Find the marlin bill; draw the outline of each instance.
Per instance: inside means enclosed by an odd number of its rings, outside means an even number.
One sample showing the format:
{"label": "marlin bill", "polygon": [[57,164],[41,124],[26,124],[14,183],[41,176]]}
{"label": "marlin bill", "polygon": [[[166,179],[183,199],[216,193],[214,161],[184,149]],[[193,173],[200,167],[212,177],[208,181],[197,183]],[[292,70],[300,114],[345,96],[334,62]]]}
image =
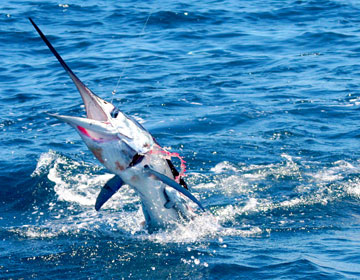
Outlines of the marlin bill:
{"label": "marlin bill", "polygon": [[78,90],[84,103],[87,118],[50,114],[50,115],[72,126],[78,133],[87,146],[97,159],[114,175],[101,189],[95,204],[95,208],[98,212],[104,204],[125,184],[133,188],[141,198],[141,204],[147,228],[149,232],[160,229],[166,228],[179,222],[185,222],[193,218],[196,214],[188,204],[189,199],[197,204],[201,210],[205,211],[198,199],[191,194],[183,178],[184,167],[179,173],[170,159],[178,154],[168,152],[159,145],[151,134],[138,122],[121,111],[112,104],[104,100],[95,94],[87,87],[82,82],[67,65],[33,20],[28,18],[44,42],[71,78]]}

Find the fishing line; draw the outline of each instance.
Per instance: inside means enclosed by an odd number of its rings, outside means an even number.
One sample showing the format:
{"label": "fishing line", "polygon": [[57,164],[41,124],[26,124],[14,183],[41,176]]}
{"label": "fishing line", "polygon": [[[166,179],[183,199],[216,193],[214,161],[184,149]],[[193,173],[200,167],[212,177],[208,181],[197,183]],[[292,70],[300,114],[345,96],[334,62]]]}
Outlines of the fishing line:
{"label": "fishing line", "polygon": [[[166,150],[166,149],[159,146],[158,149],[150,150],[150,154],[161,154],[170,160],[173,156],[174,157],[178,158],[180,161],[180,171],[178,175],[177,177],[176,175],[175,181],[179,183],[181,178],[187,176],[185,175],[186,169],[186,161],[177,153],[173,153]],[[113,103],[113,100],[119,86],[121,79],[122,79],[126,69],[133,55],[134,51],[134,49],[133,49],[130,54],[125,63],[122,69],[122,71],[119,77],[115,88],[112,92],[112,99],[111,103]],[[151,16],[153,12],[152,8],[148,16],[138,37],[139,39],[145,33],[145,29]]]}
{"label": "fishing line", "polygon": [[[121,79],[122,79],[126,69],[129,63],[131,58],[132,58],[134,51],[134,49],[133,49],[130,54],[125,63],[122,69],[122,71],[118,79],[116,86],[112,92],[112,99],[111,103],[113,103],[113,100],[119,86]],[[153,9],[151,9],[149,14],[138,37],[139,39],[145,33],[145,29],[151,16],[153,12]]]}

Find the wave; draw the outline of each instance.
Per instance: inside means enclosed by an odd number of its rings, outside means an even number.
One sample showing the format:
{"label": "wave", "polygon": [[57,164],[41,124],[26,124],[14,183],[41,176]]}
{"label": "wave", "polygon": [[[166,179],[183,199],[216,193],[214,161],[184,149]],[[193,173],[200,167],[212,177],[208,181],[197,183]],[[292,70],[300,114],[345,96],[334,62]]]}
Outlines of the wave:
{"label": "wave", "polygon": [[[342,160],[320,168],[318,163],[303,162],[298,158],[283,154],[284,161],[276,164],[250,165],[219,162],[206,173],[189,173],[187,179],[193,191],[210,210],[186,224],[178,224],[174,229],[157,232],[149,235],[142,226],[143,220],[139,198],[132,188],[125,186],[108,201],[99,213],[94,210],[95,200],[100,189],[111,176],[101,167],[77,161],[52,151],[41,155],[31,176],[33,179],[46,176],[47,180],[53,184],[53,191],[47,199],[38,197],[33,200],[41,202],[33,207],[31,214],[36,222],[7,228],[8,233],[28,238],[50,238],[73,235],[120,236],[127,238],[145,240],[157,243],[190,243],[209,240],[217,240],[226,236],[237,236],[241,237],[262,235],[278,231],[324,230],[333,228],[342,222],[349,209],[352,200],[360,200],[360,160],[352,163]],[[330,216],[337,217],[337,221],[329,220]],[[340,206],[344,212],[337,212]]]}

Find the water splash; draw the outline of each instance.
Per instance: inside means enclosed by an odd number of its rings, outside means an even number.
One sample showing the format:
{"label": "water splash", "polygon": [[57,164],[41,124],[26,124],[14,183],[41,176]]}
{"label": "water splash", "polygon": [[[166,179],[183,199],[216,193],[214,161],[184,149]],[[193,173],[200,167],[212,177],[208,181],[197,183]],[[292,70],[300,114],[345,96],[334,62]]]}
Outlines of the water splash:
{"label": "water splash", "polygon": [[[209,205],[209,211],[198,216],[193,220],[187,223],[178,223],[174,228],[148,234],[142,225],[143,219],[138,196],[130,187],[124,187],[110,200],[104,206],[104,210],[98,213],[93,208],[99,188],[113,175],[109,174],[99,174],[99,170],[94,170],[91,165],[87,165],[65,157],[54,152],[50,151],[41,155],[32,176],[37,176],[46,173],[49,180],[55,184],[54,188],[57,198],[55,203],[66,202],[68,212],[67,216],[62,214],[64,210],[50,206],[49,211],[58,211],[60,215],[53,215],[54,218],[41,225],[26,225],[11,231],[29,238],[52,238],[58,235],[90,234],[101,235],[116,235],[158,243],[191,243],[217,239],[226,236],[254,236],[270,232],[271,224],[262,224],[258,222],[263,215],[272,215],[277,211],[281,211],[281,218],[275,223],[283,227],[289,227],[296,219],[290,215],[299,207],[309,207],[314,210],[318,205],[324,205],[344,199],[348,196],[352,196],[358,199],[360,195],[359,177],[349,178],[353,174],[360,174],[360,162],[335,161],[332,165],[315,170],[309,167],[310,162],[303,162],[301,158],[296,158],[283,154],[284,161],[274,164],[255,165],[235,164],[228,162],[221,162],[212,167],[207,174],[189,173],[188,178],[193,190],[202,196],[206,196],[206,201],[212,201]],[[227,197],[234,202],[225,204],[218,202],[217,197],[221,197],[220,201]],[[288,189],[275,191],[278,186],[285,183],[289,184]],[[249,216],[258,223],[249,221]]]}

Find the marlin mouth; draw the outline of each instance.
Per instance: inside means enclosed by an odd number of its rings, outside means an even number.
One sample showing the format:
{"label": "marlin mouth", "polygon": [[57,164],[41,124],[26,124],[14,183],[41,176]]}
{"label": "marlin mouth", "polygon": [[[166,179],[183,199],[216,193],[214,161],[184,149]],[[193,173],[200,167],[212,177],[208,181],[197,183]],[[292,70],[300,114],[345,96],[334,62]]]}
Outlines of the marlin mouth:
{"label": "marlin mouth", "polygon": [[[124,182],[121,177],[124,176],[125,180],[132,182],[136,181],[135,177],[143,176],[157,180],[183,194],[197,204],[203,210],[201,203],[188,191],[185,182],[180,178],[178,183],[174,180],[179,174],[169,159],[159,156],[154,156],[155,149],[162,149],[154,139],[152,135],[135,120],[127,116],[112,104],[102,99],[91,91],[73,72],[68,66],[32,19],[28,18],[42,39],[50,50],[60,63],[75,84],[81,96],[85,106],[87,118],[50,114],[52,116],[67,123],[76,129],[83,139],[85,143],[102,164],[115,174],[114,178],[110,180],[99,195],[96,205],[96,210],[100,209],[102,204],[106,202],[121,186]],[[147,156],[153,162],[143,163],[142,169],[132,169],[136,174],[130,178],[123,172],[139,164]],[[161,168],[156,168],[163,170],[167,165],[174,178],[170,178],[154,169],[161,163]],[[165,209],[172,208],[173,205],[168,195]],[[151,181],[147,181],[151,186],[155,183]],[[137,188],[141,188],[138,182]],[[146,199],[151,201],[151,197]],[[158,201],[152,201],[153,204]]]}
{"label": "marlin mouth", "polygon": [[102,142],[116,139],[121,141],[128,145],[134,153],[146,154],[150,149],[154,141],[150,133],[134,120],[123,113],[112,104],[104,100],[91,91],[73,72],[65,62],[46,37],[32,19],[28,18],[44,42],[68,74],[76,86],[81,96],[85,106],[87,118],[83,118],[51,114],[51,116],[55,117],[67,123],[76,129],[81,136],[96,142]]}
{"label": "marlin mouth", "polygon": [[40,36],[71,78],[78,90],[84,103],[86,112],[87,118],[82,118],[52,114],[48,114],[73,126],[81,135],[89,137],[92,140],[98,142],[117,139],[116,135],[116,131],[112,130],[109,122],[111,115],[115,108],[111,103],[107,102],[98,96],[89,89],[75,74],[65,62],[33,20],[29,18],[30,21]]}

